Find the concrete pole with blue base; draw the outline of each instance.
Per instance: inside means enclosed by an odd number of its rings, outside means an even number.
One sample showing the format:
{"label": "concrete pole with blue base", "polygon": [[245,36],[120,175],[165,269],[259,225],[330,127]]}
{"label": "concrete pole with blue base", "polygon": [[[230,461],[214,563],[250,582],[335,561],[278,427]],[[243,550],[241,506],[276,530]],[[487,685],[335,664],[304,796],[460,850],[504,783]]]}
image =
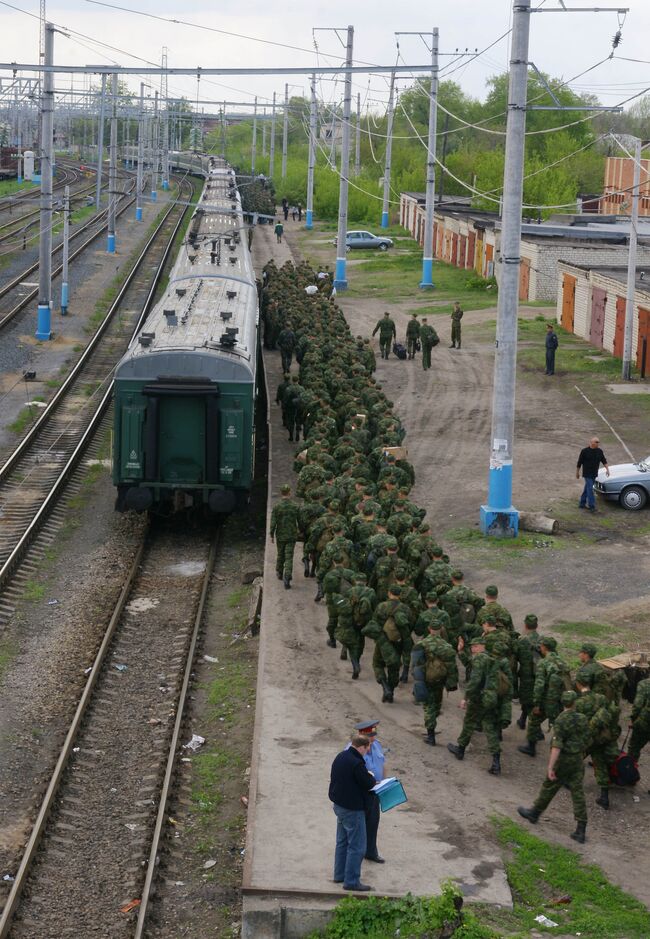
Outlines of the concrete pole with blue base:
{"label": "concrete pole with blue base", "polygon": [[347,289],[348,283],[346,277],[346,249],[348,198],[348,189],[350,146],[351,90],[352,82],[352,74],[350,70],[353,62],[353,48],[354,26],[348,26],[347,31],[346,60],[346,68],[344,90],[344,102],[342,127],[341,159],[339,201],[339,212],[337,242],[337,255],[335,269],[334,287],[338,290]]}
{"label": "concrete pole with blue base", "polygon": [[142,199],[142,193],[144,182],[145,123],[144,116],[144,83],[140,83],[140,108],[138,126],[138,144],[137,165],[136,188],[136,221],[142,221],[143,216]]}
{"label": "concrete pole with blue base", "polygon": [[69,264],[69,235],[70,213],[70,191],[67,184],[64,189],[64,217],[63,238],[62,261],[61,305],[61,315],[67,315],[68,310],[69,292],[68,276]]}
{"label": "concrete pole with blue base", "polygon": [[421,289],[431,289],[435,286],[432,278],[433,262],[433,243],[435,200],[435,171],[436,149],[437,111],[438,77],[439,72],[438,63],[439,30],[435,27],[432,31],[432,67],[430,89],[429,120],[427,155],[426,195],[422,280],[419,285]]}
{"label": "concrete pole with blue base", "polygon": [[104,145],[105,106],[106,88],[106,74],[102,72],[101,87],[101,92],[100,113],[98,125],[97,144],[97,163],[96,186],[96,196],[95,200],[96,208],[96,212],[100,210],[101,194]]}
{"label": "concrete pole with blue base", "polygon": [[276,93],[274,90],[273,96],[271,120],[270,139],[269,164],[269,178],[273,179],[274,173],[275,147],[276,127]]}
{"label": "concrete pole with blue base", "polygon": [[394,111],[395,72],[391,72],[387,120],[387,131],[384,174],[383,189],[383,201],[381,223],[381,228],[387,228],[389,223],[390,184],[391,178],[392,140]]}
{"label": "concrete pole with blue base", "polygon": [[109,175],[107,229],[107,253],[115,253],[116,245],[116,209],[118,192],[117,191],[117,141],[118,129],[117,110],[118,78],[115,72],[111,77],[111,85],[112,101],[109,152]]}
{"label": "concrete pole with blue base", "polygon": [[257,96],[254,97],[254,106],[252,130],[251,159],[251,176],[253,180],[255,175],[256,163],[257,137]]}
{"label": "concrete pole with blue base", "polygon": [[503,213],[500,262],[502,266],[499,286],[494,373],[488,502],[480,508],[480,527],[484,534],[497,537],[516,537],[518,533],[519,514],[512,504],[513,454],[517,344],[517,323],[519,288],[522,202],[527,93],[529,33],[530,27],[530,0],[515,0],[513,7],[513,22],[509,83],[503,194]]}
{"label": "concrete pole with blue base", "polygon": [[159,167],[159,156],[158,137],[159,133],[158,122],[158,91],[154,91],[154,115],[151,124],[151,152],[152,156],[151,177],[151,202],[157,202],[157,186]]}
{"label": "concrete pole with blue base", "polygon": [[311,98],[310,111],[309,144],[308,169],[306,212],[306,221],[305,226],[307,230],[313,230],[313,207],[314,185],[314,178],[316,154],[316,123],[317,119],[316,110],[316,77],[312,74],[311,81]]}
{"label": "concrete pole with blue base", "polygon": [[[41,98],[41,166],[39,265],[39,284],[36,339],[43,341],[51,339],[51,265],[53,210],[52,201],[53,151],[54,72],[45,72],[42,79],[43,87]],[[53,65],[54,29],[51,23],[45,23],[44,65]]]}

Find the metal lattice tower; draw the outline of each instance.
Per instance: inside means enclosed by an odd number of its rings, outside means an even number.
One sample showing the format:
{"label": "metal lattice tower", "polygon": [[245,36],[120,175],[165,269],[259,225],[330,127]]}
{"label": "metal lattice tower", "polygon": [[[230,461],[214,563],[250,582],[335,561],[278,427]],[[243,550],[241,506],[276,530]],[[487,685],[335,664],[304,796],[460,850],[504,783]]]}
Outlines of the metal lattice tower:
{"label": "metal lattice tower", "polygon": [[46,12],[46,0],[40,0],[40,17],[39,40],[39,63],[43,64],[45,52],[45,34]]}

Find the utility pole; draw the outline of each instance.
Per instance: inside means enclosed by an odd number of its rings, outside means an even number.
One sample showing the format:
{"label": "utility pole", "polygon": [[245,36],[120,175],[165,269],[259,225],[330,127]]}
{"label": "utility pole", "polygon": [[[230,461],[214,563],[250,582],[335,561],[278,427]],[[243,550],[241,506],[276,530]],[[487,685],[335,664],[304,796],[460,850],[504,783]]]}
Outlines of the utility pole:
{"label": "utility pole", "polygon": [[[168,96],[168,82],[166,70],[161,74],[161,98],[162,120],[161,147],[162,148],[161,159],[162,189],[166,192],[169,188],[169,119]],[[168,51],[165,45],[162,50],[162,68],[166,69],[168,64]]]}
{"label": "utility pole", "polygon": [[361,96],[358,92],[357,97],[356,128],[355,151],[355,158],[354,175],[359,177],[361,166]]}
{"label": "utility pole", "polygon": [[309,138],[308,175],[307,188],[306,219],[305,226],[307,230],[313,230],[313,210],[314,178],[316,154],[316,125],[317,121],[316,106],[316,76],[312,74],[311,81],[311,92],[310,115]]}
{"label": "utility pole", "polygon": [[141,81],[140,88],[140,107],[138,125],[138,143],[137,166],[136,189],[136,221],[142,221],[143,216],[142,199],[142,193],[144,182],[144,149],[145,136],[144,91],[145,84]]}
{"label": "utility pole", "polygon": [[68,296],[69,288],[68,279],[69,257],[69,235],[70,213],[70,190],[67,184],[64,189],[64,213],[63,217],[64,221],[63,234],[62,265],[61,302],[61,315],[67,315],[68,309]]}
{"label": "utility pole", "polygon": [[275,147],[276,129],[276,93],[274,90],[273,95],[270,138],[269,172],[269,177],[273,179],[274,173]]}
{"label": "utility pole", "polygon": [[288,134],[288,119],[289,103],[288,84],[285,84],[285,98],[284,103],[283,126],[282,160],[282,170],[281,175],[283,180],[286,176],[287,162]]}
{"label": "utility pole", "polygon": [[438,63],[439,31],[437,27],[432,29],[432,43],[431,52],[432,56],[430,90],[429,120],[427,154],[425,217],[422,281],[419,286],[423,289],[429,289],[435,286],[432,279],[434,248],[433,244],[435,201],[435,174],[438,82],[439,70]]}
{"label": "utility pole", "polygon": [[502,267],[498,298],[493,394],[488,502],[480,508],[480,525],[482,533],[502,537],[517,537],[519,514],[512,504],[512,479],[517,343],[517,328],[524,160],[531,0],[514,0],[506,135],[500,263]]}
{"label": "utility pole", "polygon": [[337,252],[334,285],[336,289],[347,289],[346,268],[346,245],[348,202],[348,189],[350,142],[351,95],[352,75],[351,70],[353,59],[353,47],[354,27],[350,25],[347,29],[346,60],[341,155],[338,232],[337,237]]}
{"label": "utility pole", "polygon": [[389,224],[389,213],[391,168],[394,105],[395,81],[395,72],[391,72],[387,120],[387,132],[385,158],[384,178],[383,185],[383,200],[381,224],[381,228],[387,228]]}
{"label": "utility pole", "polygon": [[225,99],[223,103],[222,120],[222,142],[223,156],[225,160],[227,151],[227,133],[226,110],[226,102]]}
{"label": "utility pole", "polygon": [[[39,292],[36,339],[48,341],[51,337],[51,264],[53,209],[52,202],[53,146],[54,78],[53,72],[45,72],[42,79],[41,112],[41,177],[40,210],[39,273]],[[54,26],[46,22],[45,27],[44,54],[44,65],[53,65],[54,33]]]}
{"label": "utility pole", "polygon": [[151,202],[157,202],[157,181],[159,166],[159,156],[158,141],[159,127],[158,123],[159,107],[158,89],[154,91],[154,114],[152,124],[152,132],[151,136],[152,146],[151,195]]}
{"label": "utility pole", "polygon": [[629,241],[629,247],[624,335],[624,346],[622,370],[622,379],[627,381],[631,380],[632,358],[632,343],[635,308],[634,300],[635,296],[638,224],[642,142],[638,137],[635,141],[634,158],[634,170],[632,196],[631,225]]}
{"label": "utility pole", "polygon": [[117,110],[118,80],[117,74],[114,73],[111,77],[112,104],[109,153],[109,175],[108,198],[107,229],[107,250],[110,254],[115,253],[116,233],[117,175],[117,135],[118,131]]}
{"label": "utility pole", "polygon": [[101,85],[101,95],[100,112],[97,139],[97,150],[98,148],[97,159],[96,201],[96,210],[99,211],[100,207],[103,161],[104,139],[105,106],[106,86],[106,74],[102,72]]}
{"label": "utility pole", "polygon": [[253,123],[252,130],[251,166],[251,177],[255,176],[256,153],[257,135],[257,96],[255,96],[254,101]]}
{"label": "utility pole", "polygon": [[262,125],[262,157],[266,157],[266,137],[267,133],[266,118],[266,108],[264,108],[264,111]]}

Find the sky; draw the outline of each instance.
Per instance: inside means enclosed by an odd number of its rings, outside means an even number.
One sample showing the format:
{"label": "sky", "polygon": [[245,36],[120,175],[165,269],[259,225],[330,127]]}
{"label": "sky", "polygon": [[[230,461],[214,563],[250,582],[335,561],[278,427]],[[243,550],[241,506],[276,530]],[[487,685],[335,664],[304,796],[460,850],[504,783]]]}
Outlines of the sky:
{"label": "sky", "polygon": [[[354,25],[354,62],[391,66],[398,61],[395,31],[429,31],[436,24],[440,30],[441,78],[447,70],[469,95],[484,98],[487,78],[506,70],[509,51],[508,35],[480,56],[458,57],[458,51],[480,52],[510,30],[512,0],[462,0],[425,4],[420,0],[330,0],[327,4],[319,0],[244,0],[228,6],[207,0],[107,0],[127,12],[84,0],[47,0],[47,19],[87,37],[55,35],[55,63],[77,65],[112,62],[135,66],[141,63],[133,55],[157,64],[166,45],[171,67],[288,67],[341,64],[344,57],[345,27]],[[567,80],[601,63],[570,85],[578,92],[594,92],[605,104],[614,104],[650,87],[650,1],[628,0],[629,11],[624,18],[615,12],[593,13],[540,12],[531,16],[530,60],[542,71]],[[198,91],[206,111],[218,109],[217,100],[250,101],[257,94],[261,103],[270,102],[274,91],[282,98],[285,81],[291,82],[290,93],[309,95],[308,76],[203,76]],[[12,4],[0,3],[0,63],[35,63],[38,55],[38,20],[39,0],[12,0]],[[362,109],[384,110],[387,94],[387,77],[354,75],[353,94],[361,93]],[[430,61],[430,52],[417,36],[402,36],[399,41],[400,64],[423,65]],[[197,78],[169,76],[169,94],[197,97]],[[328,102],[341,100],[342,78],[321,79],[318,88],[319,97]],[[623,38],[613,60],[607,59],[620,22]],[[559,0],[532,0],[545,11],[559,8]],[[161,21],[142,14],[186,20],[200,28]],[[594,0],[567,0],[567,6],[594,6]],[[410,75],[398,79],[398,88],[405,88],[414,80]],[[140,77],[132,76],[126,79],[133,91],[139,88]],[[260,42],[219,33],[215,29],[264,40]],[[70,87],[70,79],[58,76],[57,87]],[[94,44],[97,39],[116,48],[114,52]],[[320,31],[335,26],[340,33]],[[646,62],[627,62],[624,58],[640,59]]]}

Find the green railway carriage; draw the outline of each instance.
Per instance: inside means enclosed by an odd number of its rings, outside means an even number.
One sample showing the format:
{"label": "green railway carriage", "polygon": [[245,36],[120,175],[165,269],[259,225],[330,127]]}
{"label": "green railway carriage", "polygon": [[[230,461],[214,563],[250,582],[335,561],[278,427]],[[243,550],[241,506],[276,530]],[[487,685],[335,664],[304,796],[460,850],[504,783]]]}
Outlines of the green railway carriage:
{"label": "green railway carriage", "polygon": [[257,369],[258,297],[233,172],[220,161],[212,161],[204,190],[164,294],[116,369],[114,388],[114,431],[113,480],[117,488],[116,509],[152,510],[167,514],[186,508],[208,508],[214,512],[230,512],[247,502],[254,470]]}

